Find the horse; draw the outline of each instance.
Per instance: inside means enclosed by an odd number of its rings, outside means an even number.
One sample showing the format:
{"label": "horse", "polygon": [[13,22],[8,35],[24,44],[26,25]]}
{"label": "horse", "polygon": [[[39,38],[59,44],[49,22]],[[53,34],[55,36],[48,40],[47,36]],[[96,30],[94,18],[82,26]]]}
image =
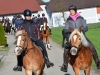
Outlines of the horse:
{"label": "horse", "polygon": [[[52,50],[50,49],[50,32],[48,26],[47,26],[47,20],[45,20],[43,21],[43,27],[42,27],[42,40],[44,44],[46,44],[46,46],[49,50]],[[46,40],[45,39],[46,39]],[[46,41],[46,42],[45,42]]]}
{"label": "horse", "polygon": [[[92,53],[89,43],[86,38],[84,34],[83,33],[81,28],[77,29],[72,29],[71,27],[71,32],[72,32],[69,38],[69,43],[70,41],[71,47],[69,51],[68,49],[68,54],[66,54],[65,58],[66,62],[67,60],[68,62],[72,67],[75,73],[75,75],[80,75],[80,70],[84,70],[84,74],[86,75],[90,75],[91,66],[92,62]],[[64,51],[66,52],[65,48]]]}
{"label": "horse", "polygon": [[22,54],[22,56],[23,68],[25,69],[26,75],[42,75],[43,73],[43,69],[44,71],[45,64],[42,52],[41,51],[31,40],[25,30],[19,30],[21,31],[17,31],[16,34],[17,45],[14,51],[16,55],[17,56]]}
{"label": "horse", "polygon": [[65,39],[67,42],[67,36],[70,34],[65,34],[64,31],[66,29],[63,29],[62,32],[62,38],[63,36],[62,43],[62,48],[66,47],[65,46]]}

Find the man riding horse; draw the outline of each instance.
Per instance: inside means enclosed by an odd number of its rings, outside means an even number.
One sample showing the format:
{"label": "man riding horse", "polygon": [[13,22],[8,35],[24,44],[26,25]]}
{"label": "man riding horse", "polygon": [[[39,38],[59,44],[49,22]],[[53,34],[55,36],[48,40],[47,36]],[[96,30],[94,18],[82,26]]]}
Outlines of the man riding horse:
{"label": "man riding horse", "polygon": [[[82,18],[78,12],[77,14],[77,10],[76,6],[73,5],[69,6],[69,9],[70,15],[65,24],[64,33],[67,37],[66,36],[67,42],[65,47],[66,51],[66,54],[65,52],[63,56],[65,57],[63,57],[64,61],[64,62],[61,68],[61,71],[67,72],[67,70],[68,66],[65,65],[68,65],[68,61],[64,60],[67,59],[69,58],[65,58],[66,56],[64,55],[68,54],[71,46],[70,47],[70,42],[68,41],[69,39],[69,35],[70,37],[71,32],[70,28],[77,29],[81,27],[82,28],[82,32],[83,32],[85,36],[85,32],[89,31],[88,30],[88,26],[87,28],[86,22],[83,17]],[[92,43],[90,42],[88,38],[87,39],[87,40],[89,44],[90,46],[91,44],[90,48],[91,46],[90,50],[91,49],[93,54],[92,54],[95,62],[98,69],[100,69],[100,62],[96,51]]]}
{"label": "man riding horse", "polygon": [[[47,21],[48,23],[46,16],[45,18],[45,14],[43,12],[42,17],[40,20],[40,32],[42,29],[43,25],[43,21]],[[51,35],[51,30],[49,26],[48,27],[48,28],[50,32]]]}
{"label": "man riding horse", "polygon": [[[45,62],[47,66],[48,69],[50,67],[53,66],[55,65],[51,62],[49,60],[47,52],[41,40],[41,39],[38,38],[38,33],[37,35],[34,33],[37,33],[35,32],[39,30],[36,30],[38,28],[35,28],[35,24],[34,23],[31,19],[31,15],[32,15],[31,11],[27,9],[28,10],[25,10],[23,14],[25,18],[24,22],[21,24],[20,23],[19,30],[25,29],[25,30],[31,39],[33,43],[34,41],[35,45],[36,45],[42,48],[41,51],[43,54]],[[18,55],[20,56],[17,56],[17,62],[18,60],[17,66],[16,66],[12,69],[15,71],[22,71],[22,55]]]}

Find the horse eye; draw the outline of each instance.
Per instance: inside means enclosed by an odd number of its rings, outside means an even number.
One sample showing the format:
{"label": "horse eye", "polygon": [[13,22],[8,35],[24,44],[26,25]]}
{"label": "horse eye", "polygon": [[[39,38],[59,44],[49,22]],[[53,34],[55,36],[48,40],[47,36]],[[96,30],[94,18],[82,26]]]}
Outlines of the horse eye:
{"label": "horse eye", "polygon": [[81,40],[81,38],[78,39]]}
{"label": "horse eye", "polygon": [[26,41],[24,38],[22,41]]}

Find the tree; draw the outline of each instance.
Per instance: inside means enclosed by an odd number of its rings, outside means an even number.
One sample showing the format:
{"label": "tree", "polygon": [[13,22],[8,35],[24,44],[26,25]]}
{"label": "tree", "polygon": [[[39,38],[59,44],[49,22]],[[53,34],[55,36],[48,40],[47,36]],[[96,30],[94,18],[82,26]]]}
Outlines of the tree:
{"label": "tree", "polygon": [[3,27],[1,23],[0,24],[0,46],[3,45],[7,44],[6,43],[5,32]]}
{"label": "tree", "polygon": [[64,1],[61,0],[56,0],[57,2],[59,11],[62,13],[62,17],[63,17],[65,23],[66,20],[64,16],[65,16],[65,12],[64,14],[65,10],[64,6],[62,2]]}

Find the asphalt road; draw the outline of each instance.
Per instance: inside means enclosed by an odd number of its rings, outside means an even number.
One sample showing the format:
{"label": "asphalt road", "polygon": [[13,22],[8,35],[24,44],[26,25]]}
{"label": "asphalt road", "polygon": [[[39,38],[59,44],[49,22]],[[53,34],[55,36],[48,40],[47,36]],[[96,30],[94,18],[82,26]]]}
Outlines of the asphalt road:
{"label": "asphalt road", "polygon": [[[62,65],[63,61],[63,48],[60,48],[62,47],[51,40],[51,46],[52,44],[51,50],[47,50],[49,57],[50,61],[51,61],[55,64],[54,67],[48,68],[47,70],[46,66],[44,70],[44,75],[75,75],[73,70],[71,66],[69,65],[67,74],[66,72],[64,72],[60,71],[60,66]],[[13,71],[13,68],[16,64],[17,63],[15,53],[14,55],[14,51],[15,45],[13,44],[15,40],[14,38],[15,37],[11,35],[7,35],[8,43],[10,47],[10,49],[5,57],[4,63],[2,67],[0,67],[0,75],[25,75],[25,73],[24,68],[22,72],[17,72]],[[89,75],[100,75],[100,72],[96,69],[92,68],[91,70],[91,74]],[[84,75],[84,74],[82,70],[80,75]]]}

